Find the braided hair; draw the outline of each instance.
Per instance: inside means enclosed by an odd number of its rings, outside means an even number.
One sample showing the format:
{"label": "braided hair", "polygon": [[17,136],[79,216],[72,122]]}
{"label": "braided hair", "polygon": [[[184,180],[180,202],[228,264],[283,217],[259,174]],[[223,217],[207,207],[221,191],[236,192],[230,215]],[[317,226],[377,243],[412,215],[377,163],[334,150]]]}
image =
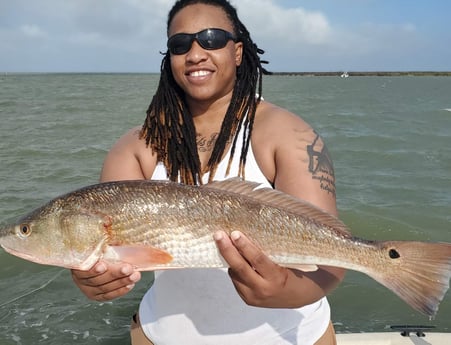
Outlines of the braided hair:
{"label": "braided hair", "polygon": [[[140,135],[157,155],[157,160],[164,163],[170,180],[188,184],[201,184],[202,171],[196,143],[196,132],[192,116],[185,100],[184,92],[176,82],[173,76],[170,63],[170,52],[166,51],[163,55],[159,85],[146,113],[146,117]],[[223,120],[220,131],[205,170],[210,172],[210,182],[214,177],[217,167],[221,160],[228,142],[232,141],[230,160],[227,169],[228,175],[235,149],[239,131],[243,128],[244,134],[238,176],[245,178],[244,170],[257,106],[261,99],[263,74],[271,74],[261,65],[269,62],[260,60],[259,54],[265,53],[252,40],[248,31],[238,17],[236,9],[226,0],[178,0],[169,12],[167,24],[167,32],[175,15],[186,6],[196,4],[205,4],[222,8],[233,25],[234,34],[237,40],[243,43],[243,56],[241,65],[237,68],[235,85],[233,91],[231,100]]]}

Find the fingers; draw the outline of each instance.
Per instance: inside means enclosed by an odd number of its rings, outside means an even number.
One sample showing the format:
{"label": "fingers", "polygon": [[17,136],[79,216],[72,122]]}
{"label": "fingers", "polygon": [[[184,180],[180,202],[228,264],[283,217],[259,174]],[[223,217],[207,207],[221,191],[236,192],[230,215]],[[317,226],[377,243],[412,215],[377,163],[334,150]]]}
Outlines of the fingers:
{"label": "fingers", "polygon": [[241,275],[255,273],[254,270],[244,256],[242,256],[238,249],[234,244],[229,236],[223,232],[218,232],[213,236],[216,242],[219,250],[221,254],[232,270],[237,272],[241,272]]}
{"label": "fingers", "polygon": [[120,297],[128,293],[141,278],[140,272],[134,270],[132,266],[128,264],[109,264],[105,262],[98,262],[94,267],[87,271],[72,270],[72,277],[75,283],[86,296],[90,299],[98,301],[105,301]]}
{"label": "fingers", "polygon": [[234,245],[240,253],[254,270],[258,272],[260,276],[266,279],[270,279],[274,275],[275,271],[279,266],[269,259],[269,257],[263,253],[261,249],[240,232],[236,231],[230,235]]}
{"label": "fingers", "polygon": [[219,232],[214,235],[219,251],[229,265],[229,274],[238,293],[246,303],[253,306],[266,307],[284,307],[292,304],[291,299],[287,299],[285,292],[290,271],[274,263],[262,252],[260,248],[251,241],[243,234],[239,232],[233,232],[229,238],[224,232]]}
{"label": "fingers", "polygon": [[246,303],[251,304],[248,297],[248,291],[257,284],[256,281],[260,279],[258,274],[240,253],[228,235],[221,231],[214,234],[214,238],[221,254],[229,266],[229,274],[238,293]]}
{"label": "fingers", "polygon": [[274,270],[279,267],[279,266],[274,263],[262,252],[260,248],[248,239],[245,235],[237,231],[231,233],[230,239],[224,232],[217,232],[214,236],[221,254],[234,272],[241,272],[244,274],[257,273],[264,278],[269,278],[274,275]]}

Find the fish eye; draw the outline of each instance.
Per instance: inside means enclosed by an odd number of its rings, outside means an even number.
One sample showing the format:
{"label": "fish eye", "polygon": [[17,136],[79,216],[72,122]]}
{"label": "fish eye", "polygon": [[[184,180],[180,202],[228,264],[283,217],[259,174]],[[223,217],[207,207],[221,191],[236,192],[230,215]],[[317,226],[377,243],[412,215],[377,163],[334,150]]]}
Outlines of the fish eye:
{"label": "fish eye", "polygon": [[397,259],[401,257],[400,253],[395,249],[390,249],[389,252],[389,257],[392,259]]}
{"label": "fish eye", "polygon": [[31,234],[32,230],[30,225],[28,224],[21,224],[19,227],[19,235],[22,237],[27,237]]}

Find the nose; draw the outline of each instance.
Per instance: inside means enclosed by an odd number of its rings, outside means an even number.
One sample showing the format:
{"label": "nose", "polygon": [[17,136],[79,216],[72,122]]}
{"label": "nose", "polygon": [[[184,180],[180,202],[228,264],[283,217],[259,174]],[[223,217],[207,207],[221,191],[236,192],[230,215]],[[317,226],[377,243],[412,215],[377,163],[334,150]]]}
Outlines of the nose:
{"label": "nose", "polygon": [[195,63],[205,60],[207,57],[207,53],[205,49],[201,47],[197,40],[194,40],[190,49],[187,53],[186,57],[187,61],[189,61]]}

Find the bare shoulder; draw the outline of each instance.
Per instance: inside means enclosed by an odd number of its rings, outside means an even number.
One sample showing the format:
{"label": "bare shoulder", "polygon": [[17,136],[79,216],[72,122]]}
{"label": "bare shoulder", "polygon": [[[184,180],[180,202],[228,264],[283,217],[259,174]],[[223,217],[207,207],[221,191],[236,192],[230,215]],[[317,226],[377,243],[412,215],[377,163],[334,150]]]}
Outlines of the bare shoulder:
{"label": "bare shoulder", "polygon": [[301,157],[304,162],[310,162],[312,155],[327,149],[323,139],[315,129],[303,119],[299,116],[283,108],[267,102],[262,102],[255,120],[254,130],[254,134],[257,140],[260,140],[273,147],[274,151],[280,155],[286,152],[290,156],[294,151],[298,151],[298,157]]}
{"label": "bare shoulder", "polygon": [[262,102],[256,117],[252,144],[257,159],[262,162],[262,168],[266,170],[277,188],[290,194],[295,195],[335,214],[335,178],[332,160],[323,140],[317,131],[299,116],[287,110],[266,102]]}
{"label": "bare shoulder", "polygon": [[101,176],[102,181],[112,180],[139,179],[150,178],[156,163],[156,156],[151,149],[147,147],[144,140],[140,138],[140,131],[141,127],[134,127],[121,136],[109,151],[104,161]]}
{"label": "bare shoulder", "polygon": [[[252,137],[253,148],[258,156],[262,150],[267,155],[278,158],[287,157],[291,157],[294,149],[298,149],[297,158],[307,163],[309,159],[307,150],[307,146],[312,144],[317,136],[313,128],[299,116],[283,108],[267,102],[261,102],[256,115]],[[316,141],[319,144],[323,142],[319,137]]]}
{"label": "bare shoulder", "polygon": [[130,129],[124,134],[116,141],[108,152],[107,159],[116,157],[132,155],[133,156],[139,156],[146,148],[145,141],[140,139],[140,127],[135,127]]}
{"label": "bare shoulder", "polygon": [[283,132],[290,128],[295,128],[298,130],[306,131],[311,129],[310,125],[306,122],[299,116],[285,109],[271,103],[267,102],[261,102],[258,108],[256,117],[255,122],[255,126],[258,126],[259,130],[267,131],[272,132]]}

